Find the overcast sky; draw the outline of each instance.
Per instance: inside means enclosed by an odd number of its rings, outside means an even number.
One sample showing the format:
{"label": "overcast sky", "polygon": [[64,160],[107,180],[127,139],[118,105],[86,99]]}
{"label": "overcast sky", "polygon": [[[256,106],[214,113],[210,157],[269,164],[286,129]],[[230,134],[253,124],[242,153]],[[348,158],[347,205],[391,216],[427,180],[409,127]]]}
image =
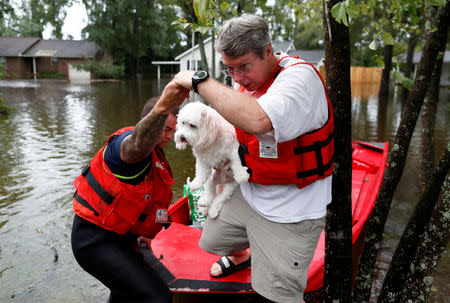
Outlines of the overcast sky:
{"label": "overcast sky", "polygon": [[[63,39],[68,39],[70,34],[74,40],[81,40],[81,31],[87,24],[87,15],[86,10],[83,4],[78,3],[74,3],[71,7],[67,9],[67,13],[62,30],[63,35]],[[47,26],[43,33],[43,39],[49,39],[51,34],[51,27]]]}

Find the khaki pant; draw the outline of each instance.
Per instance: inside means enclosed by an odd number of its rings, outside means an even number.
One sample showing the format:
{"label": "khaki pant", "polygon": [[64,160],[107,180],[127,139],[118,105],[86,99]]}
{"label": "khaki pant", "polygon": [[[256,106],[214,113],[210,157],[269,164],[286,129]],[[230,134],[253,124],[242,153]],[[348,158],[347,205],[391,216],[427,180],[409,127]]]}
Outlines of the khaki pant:
{"label": "khaki pant", "polygon": [[238,187],[230,199],[224,203],[218,217],[214,219],[207,218],[206,224],[199,244],[201,248],[209,252],[221,255],[227,255],[250,248],[252,258],[251,263],[252,285],[253,289],[263,296],[275,302],[302,302],[303,292],[306,287],[308,268],[313,257],[320,234],[325,226],[325,218],[301,221],[296,223],[278,223],[267,220],[254,211],[243,198],[240,188]]}

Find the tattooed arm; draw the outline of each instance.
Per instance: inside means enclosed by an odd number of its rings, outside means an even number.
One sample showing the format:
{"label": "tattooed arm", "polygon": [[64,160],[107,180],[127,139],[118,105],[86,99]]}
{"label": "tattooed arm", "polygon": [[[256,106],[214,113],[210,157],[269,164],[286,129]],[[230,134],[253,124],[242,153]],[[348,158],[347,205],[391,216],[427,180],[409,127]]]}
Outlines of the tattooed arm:
{"label": "tattooed arm", "polygon": [[121,157],[124,162],[129,163],[136,163],[147,157],[159,142],[165,128],[166,122],[171,110],[181,105],[184,100],[189,94],[189,90],[187,90],[172,81],[165,87],[165,88],[160,98],[151,111],[137,123],[131,135],[127,136],[121,143]]}

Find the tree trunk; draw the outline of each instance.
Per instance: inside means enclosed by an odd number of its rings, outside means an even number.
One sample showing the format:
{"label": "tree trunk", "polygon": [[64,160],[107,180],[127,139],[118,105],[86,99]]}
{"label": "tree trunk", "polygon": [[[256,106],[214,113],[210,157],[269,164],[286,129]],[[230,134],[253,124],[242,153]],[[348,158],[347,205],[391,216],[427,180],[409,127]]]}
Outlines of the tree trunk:
{"label": "tree trunk", "polygon": [[397,302],[404,286],[412,262],[419,243],[420,236],[423,234],[425,227],[429,221],[438,200],[440,190],[450,166],[450,150],[446,150],[442,155],[441,159],[434,173],[429,179],[429,183],[422,195],[407,226],[404,231],[395,252],[378,298],[378,302]]}
{"label": "tree trunk", "polygon": [[384,63],[385,65],[381,77],[378,98],[378,121],[377,132],[378,138],[382,138],[384,133],[386,118],[387,111],[386,110],[388,102],[389,94],[390,78],[390,74],[392,67],[393,45],[386,45],[384,48]]}
{"label": "tree trunk", "polygon": [[378,98],[380,103],[387,103],[389,94],[390,78],[390,74],[392,67],[392,65],[393,45],[386,45],[384,48],[383,54],[384,60],[384,69],[383,69],[381,78]]}
{"label": "tree trunk", "polygon": [[[440,43],[445,43],[447,36],[450,18],[449,7],[449,0],[447,0],[446,5],[440,8],[436,14],[431,27],[436,26],[436,30],[427,32],[426,35],[426,41],[414,80],[413,88],[409,94],[399,127],[393,144],[388,168],[386,169],[382,184],[373,210],[368,222],[368,229],[363,250],[360,259],[354,292],[353,301],[358,303],[365,302],[369,302],[374,268],[387,217],[397,185],[402,175],[411,138],[431,77],[440,47]],[[427,10],[428,15],[437,8],[432,7]]]}
{"label": "tree trunk", "polygon": [[325,260],[325,268],[323,289],[324,293],[323,298],[325,302],[350,302],[351,298],[352,270],[351,187],[351,163],[352,159],[351,140],[351,98],[350,75],[350,44],[348,27],[335,21],[331,14],[331,8],[340,1],[334,0],[328,1],[324,0],[324,13],[325,59],[326,81],[328,95],[332,103],[334,111],[335,135],[334,139],[335,159],[332,186],[332,201],[328,206],[326,219]]}
{"label": "tree trunk", "polygon": [[[422,128],[422,141],[419,164],[420,168],[420,172],[419,175],[422,188],[424,188],[430,179],[434,166],[434,151],[435,153],[434,144],[434,133],[437,105],[439,100],[440,80],[442,71],[443,57],[442,55],[436,62],[430,85],[424,103],[421,114]],[[441,49],[443,54],[445,51],[445,44],[442,43],[443,49]]]}
{"label": "tree trunk", "polygon": [[421,238],[421,242],[411,267],[412,272],[407,280],[402,294],[400,299],[400,303],[414,302],[417,303],[425,303],[430,291],[436,269],[450,239],[450,208],[450,173],[447,173],[445,181],[441,189],[441,194],[440,199],[425,232]]}
{"label": "tree trunk", "polygon": [[[412,34],[409,40],[407,54],[406,61],[404,65],[403,70],[404,76],[409,79],[412,75],[414,71],[414,65],[413,60],[414,54],[414,50],[417,43],[418,36],[414,34]],[[402,110],[404,109],[407,97],[409,93],[409,89],[406,88],[402,86],[401,89],[401,98]]]}
{"label": "tree trunk", "polygon": [[212,42],[211,51],[211,55],[212,61],[211,59],[212,64],[211,69],[211,77],[216,78],[216,54],[214,46],[215,44],[215,36],[214,29],[212,29],[211,32],[211,44]]}
{"label": "tree trunk", "polygon": [[208,71],[208,63],[206,57],[206,53],[204,45],[203,36],[202,34],[197,32],[196,34],[200,52],[201,56],[201,60],[200,67],[202,70]]}

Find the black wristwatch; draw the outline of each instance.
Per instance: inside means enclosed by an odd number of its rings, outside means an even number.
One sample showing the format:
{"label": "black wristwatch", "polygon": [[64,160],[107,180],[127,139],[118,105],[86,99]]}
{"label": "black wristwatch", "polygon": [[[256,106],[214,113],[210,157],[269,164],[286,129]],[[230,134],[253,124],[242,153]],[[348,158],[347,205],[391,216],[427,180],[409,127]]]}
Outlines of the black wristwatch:
{"label": "black wristwatch", "polygon": [[198,84],[205,80],[209,77],[208,73],[205,71],[201,70],[195,72],[192,77],[192,86],[195,93],[198,93]]}

